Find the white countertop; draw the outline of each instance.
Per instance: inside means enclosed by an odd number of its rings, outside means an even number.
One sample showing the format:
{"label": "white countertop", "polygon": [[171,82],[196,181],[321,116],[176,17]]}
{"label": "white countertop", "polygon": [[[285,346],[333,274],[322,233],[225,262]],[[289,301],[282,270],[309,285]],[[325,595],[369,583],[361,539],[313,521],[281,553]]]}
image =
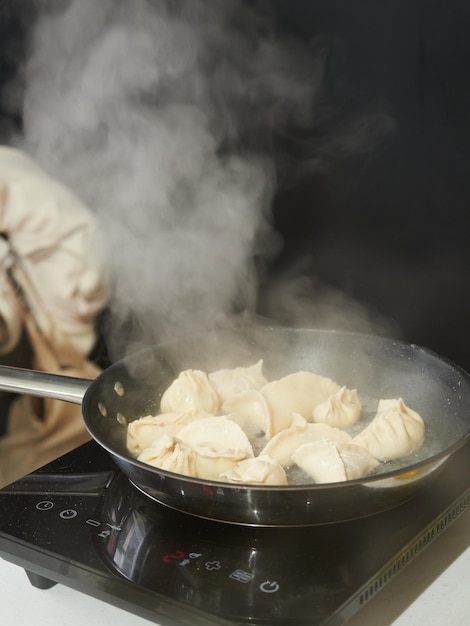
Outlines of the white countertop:
{"label": "white countertop", "polygon": [[[467,510],[429,545],[415,559],[378,593],[348,622],[348,626],[440,626],[447,624],[453,626],[465,626],[470,623],[470,597],[468,583],[470,575],[470,510]],[[22,568],[0,559],[0,595],[2,610],[2,621],[20,626],[40,625],[55,626],[80,626],[98,623],[102,626],[149,626],[149,621],[60,585],[47,590],[40,590],[31,586]]]}

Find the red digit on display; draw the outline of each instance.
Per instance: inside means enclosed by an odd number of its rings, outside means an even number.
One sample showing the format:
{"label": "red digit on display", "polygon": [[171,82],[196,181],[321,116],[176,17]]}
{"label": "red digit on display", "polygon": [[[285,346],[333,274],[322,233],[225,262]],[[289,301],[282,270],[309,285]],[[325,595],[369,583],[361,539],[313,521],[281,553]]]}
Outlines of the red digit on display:
{"label": "red digit on display", "polygon": [[181,551],[182,550],[177,550],[176,552],[171,554],[167,554],[162,557],[162,560],[166,563],[171,563],[172,561],[179,560],[185,557],[185,552]]}

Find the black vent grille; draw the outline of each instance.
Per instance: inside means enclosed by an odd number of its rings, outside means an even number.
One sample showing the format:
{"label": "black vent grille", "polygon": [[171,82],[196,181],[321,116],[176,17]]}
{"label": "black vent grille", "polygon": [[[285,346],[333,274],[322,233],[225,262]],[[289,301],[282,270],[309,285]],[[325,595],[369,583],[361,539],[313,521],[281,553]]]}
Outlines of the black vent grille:
{"label": "black vent grille", "polygon": [[447,510],[439,520],[427,528],[408,549],[395,559],[386,567],[385,571],[377,576],[360,594],[358,598],[359,607],[363,606],[367,602],[386,584],[396,575],[416,556],[465,511],[470,505],[470,491],[464,495],[460,501]]}

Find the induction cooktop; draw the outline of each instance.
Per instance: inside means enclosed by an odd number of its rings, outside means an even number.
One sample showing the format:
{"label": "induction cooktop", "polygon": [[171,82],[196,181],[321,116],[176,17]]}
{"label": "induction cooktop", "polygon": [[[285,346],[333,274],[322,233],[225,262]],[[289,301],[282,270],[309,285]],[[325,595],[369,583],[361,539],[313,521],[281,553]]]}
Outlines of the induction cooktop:
{"label": "induction cooktop", "polygon": [[470,505],[470,444],[454,454],[415,498],[391,510],[358,520],[311,527],[281,528],[244,527],[196,518],[170,509],[151,500],[135,488],[114,464],[111,457],[95,442],[91,441],[0,491],[0,556],[24,568],[32,585],[46,589],[58,582],[165,626],[231,625],[274,626],[334,626],[344,623]]}

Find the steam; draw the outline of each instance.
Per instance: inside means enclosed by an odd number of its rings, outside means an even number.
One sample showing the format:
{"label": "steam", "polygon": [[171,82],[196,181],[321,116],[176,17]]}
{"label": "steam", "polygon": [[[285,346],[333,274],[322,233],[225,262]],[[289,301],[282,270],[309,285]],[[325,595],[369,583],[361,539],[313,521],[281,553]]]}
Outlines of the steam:
{"label": "steam", "polygon": [[287,327],[331,329],[361,332],[400,337],[401,332],[396,322],[363,302],[332,286],[323,283],[313,275],[309,267],[310,261],[309,257],[304,257],[278,275],[276,280],[268,288],[264,290],[258,307],[262,316],[263,311],[271,312],[276,321]]}
{"label": "steam", "polygon": [[184,0],[179,2],[143,0],[75,0],[44,3],[35,28],[30,59],[25,67],[24,134],[16,142],[36,158],[47,171],[71,187],[97,214],[103,239],[96,246],[107,266],[112,284],[110,351],[116,356],[147,343],[192,329],[211,328],[241,313],[253,313],[256,309],[258,272],[279,251],[282,243],[271,222],[271,201],[276,187],[275,136],[288,134],[290,128],[312,128],[321,89],[324,57],[320,49],[313,54],[305,45],[278,37],[272,16],[258,4],[246,4],[232,0]]}

